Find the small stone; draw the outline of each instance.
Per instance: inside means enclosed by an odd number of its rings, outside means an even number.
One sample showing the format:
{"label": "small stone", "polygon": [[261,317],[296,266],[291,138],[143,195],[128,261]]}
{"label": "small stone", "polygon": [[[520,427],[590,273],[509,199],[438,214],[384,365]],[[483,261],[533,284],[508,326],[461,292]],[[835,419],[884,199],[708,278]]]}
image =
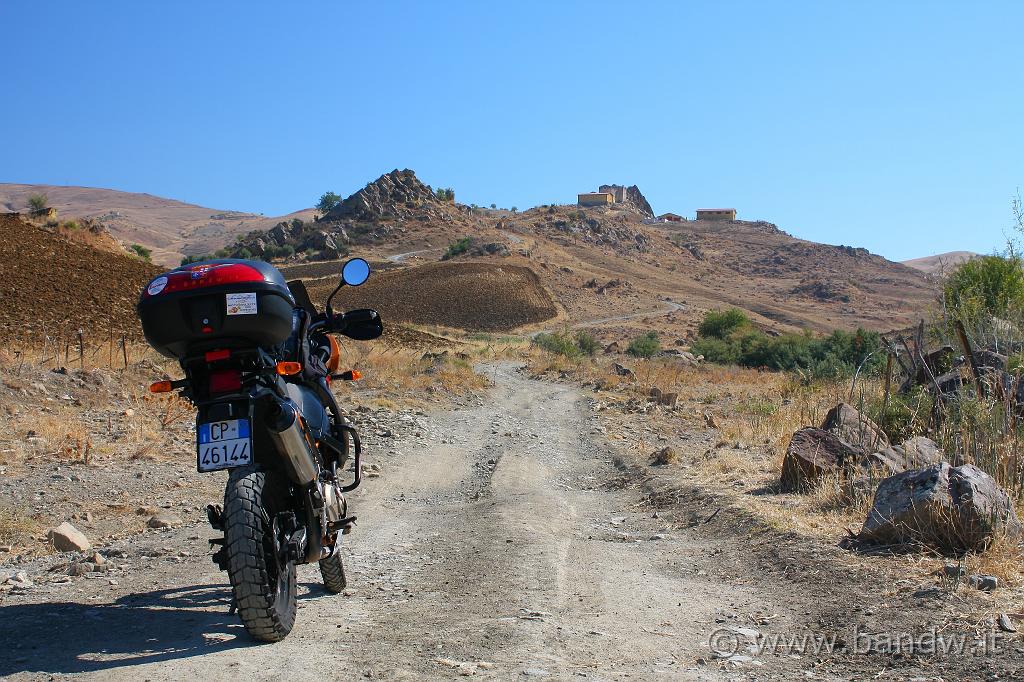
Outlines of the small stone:
{"label": "small stone", "polygon": [[158,513],[150,518],[147,522],[147,527],[157,529],[169,528],[181,524],[182,522],[180,518],[170,513]]}
{"label": "small stone", "polygon": [[996,576],[988,575],[970,575],[967,579],[968,584],[977,589],[985,591],[994,591],[998,586],[998,579]]}
{"label": "small stone", "polygon": [[91,544],[84,534],[83,534],[69,522],[64,522],[58,526],[47,531],[47,538],[58,551],[73,551],[84,552],[91,548]]}
{"label": "small stone", "polygon": [[998,619],[998,624],[1001,629],[1006,632],[1017,632],[1017,629],[1009,615],[1005,613],[1000,613]]}
{"label": "small stone", "polygon": [[85,575],[93,571],[94,564],[86,562],[76,562],[71,564],[68,570],[68,575],[76,577]]}
{"label": "small stone", "polygon": [[135,415],[135,411],[131,408],[129,408],[124,411],[124,416],[128,417],[132,417]]}
{"label": "small stone", "polygon": [[104,556],[98,552],[94,552],[89,559],[90,562],[97,565],[102,565],[106,563],[106,560]]}

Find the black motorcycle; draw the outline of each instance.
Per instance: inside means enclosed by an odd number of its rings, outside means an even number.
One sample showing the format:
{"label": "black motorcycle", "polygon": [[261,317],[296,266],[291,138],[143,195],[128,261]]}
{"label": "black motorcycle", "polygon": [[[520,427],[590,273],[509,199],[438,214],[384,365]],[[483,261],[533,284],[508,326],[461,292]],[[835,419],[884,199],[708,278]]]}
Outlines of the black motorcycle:
{"label": "black motorcycle", "polygon": [[[318,562],[327,591],[340,592],[347,584],[339,549],[340,535],[350,533],[356,518],[349,514],[344,494],[359,486],[361,446],[358,434],[340,409],[330,389],[330,381],[358,379],[358,371],[338,372],[340,348],[332,332],[358,340],[376,339],[383,332],[379,313],[366,309],[334,314],[331,303],[341,287],[362,285],[371,272],[365,259],[350,259],[343,267],[341,281],[328,298],[325,312],[318,313],[301,281],[288,282],[272,265],[257,261],[222,259],[186,265],[156,277],[143,289],[137,309],[147,341],[161,354],[179,360],[185,378],[153,383],[151,392],[177,391],[197,408],[196,431],[197,471],[230,470],[223,505],[208,506],[209,523],[225,536],[210,541],[217,549],[212,558],[229,575],[236,608],[247,631],[259,641],[278,642],[290,633],[296,617],[296,564]],[[341,473],[350,456],[354,454],[354,476],[350,483],[341,480]]]}

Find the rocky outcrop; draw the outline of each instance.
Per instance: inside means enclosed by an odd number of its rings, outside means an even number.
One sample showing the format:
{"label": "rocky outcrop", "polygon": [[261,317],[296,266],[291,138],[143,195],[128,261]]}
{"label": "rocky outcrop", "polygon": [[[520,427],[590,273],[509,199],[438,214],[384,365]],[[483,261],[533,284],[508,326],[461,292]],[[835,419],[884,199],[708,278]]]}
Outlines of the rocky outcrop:
{"label": "rocky outcrop", "polygon": [[636,185],[626,187],[619,185],[601,185],[598,191],[612,193],[616,198],[616,202],[624,206],[630,210],[646,218],[654,218],[654,213],[650,205],[639,189]]}
{"label": "rocky outcrop", "polygon": [[430,187],[420,181],[412,170],[406,169],[400,171],[396,169],[382,176],[347,198],[327,214],[323,220],[330,222],[346,220],[372,222],[406,217],[417,211],[421,212],[425,209],[440,212],[444,206],[451,206],[450,202],[441,202]]}
{"label": "rocky outcrop", "polygon": [[983,549],[997,531],[1020,535],[1021,526],[1009,497],[989,475],[972,465],[953,467],[944,462],[932,466],[909,470],[883,480],[876,491],[874,502],[860,534],[862,540],[889,544],[920,543],[946,551],[960,552]]}

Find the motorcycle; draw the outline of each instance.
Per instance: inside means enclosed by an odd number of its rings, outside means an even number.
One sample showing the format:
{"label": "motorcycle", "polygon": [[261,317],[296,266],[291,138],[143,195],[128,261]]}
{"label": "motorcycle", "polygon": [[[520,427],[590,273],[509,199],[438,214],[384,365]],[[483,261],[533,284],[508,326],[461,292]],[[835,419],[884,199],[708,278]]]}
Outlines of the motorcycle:
{"label": "motorcycle", "polygon": [[[196,407],[196,467],[200,473],[228,470],[223,505],[207,506],[210,525],[224,535],[211,541],[214,562],[228,574],[233,593],[232,610],[236,609],[247,632],[257,640],[276,643],[292,631],[296,615],[296,565],[318,562],[326,590],[335,594],[345,589],[346,579],[339,548],[341,536],[350,533],[357,518],[349,513],[345,495],[361,482],[359,435],[329,390],[332,381],[359,379],[358,370],[339,372],[340,347],[333,333],[357,340],[375,340],[384,329],[378,312],[366,309],[335,313],[331,303],[342,287],[362,285],[371,274],[367,261],[357,258],[345,262],[339,283],[328,298],[323,312],[317,312],[302,281],[287,282],[278,270],[265,262],[234,259],[211,260],[178,267],[151,280],[140,294],[137,310],[147,342],[158,352],[179,362],[185,378],[155,382],[149,389],[156,394],[176,391]],[[352,481],[341,480],[350,455],[354,460]]]}

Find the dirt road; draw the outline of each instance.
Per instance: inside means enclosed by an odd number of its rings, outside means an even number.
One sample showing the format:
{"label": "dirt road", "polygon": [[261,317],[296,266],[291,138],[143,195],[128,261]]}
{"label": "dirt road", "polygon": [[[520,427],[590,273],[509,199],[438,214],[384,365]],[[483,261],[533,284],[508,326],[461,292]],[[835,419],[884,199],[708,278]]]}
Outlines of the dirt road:
{"label": "dirt road", "polygon": [[[9,596],[0,615],[0,639],[5,645],[0,674],[31,680],[78,674],[105,679],[436,679],[468,674],[494,678],[707,679],[859,676],[839,660],[822,670],[816,657],[782,656],[724,661],[711,657],[708,635],[723,628],[748,631],[760,621],[785,630],[825,621],[831,587],[787,587],[777,575],[788,571],[785,556],[764,562],[762,554],[786,549],[728,534],[717,538],[675,522],[653,505],[628,466],[612,449],[590,401],[577,387],[529,380],[509,365],[487,368],[496,386],[480,405],[426,417],[430,425],[416,426],[370,456],[383,467],[383,475],[368,480],[352,500],[360,524],[344,548],[351,588],[342,596],[324,594],[315,569],[300,570],[300,611],[290,638],[276,645],[254,645],[227,608],[228,586],[207,557],[204,540],[213,532],[197,524],[167,532],[145,534],[104,549],[113,561],[134,567],[113,581],[105,574]],[[682,503],[701,516],[715,511],[697,499]],[[876,658],[869,671],[886,670]]]}

